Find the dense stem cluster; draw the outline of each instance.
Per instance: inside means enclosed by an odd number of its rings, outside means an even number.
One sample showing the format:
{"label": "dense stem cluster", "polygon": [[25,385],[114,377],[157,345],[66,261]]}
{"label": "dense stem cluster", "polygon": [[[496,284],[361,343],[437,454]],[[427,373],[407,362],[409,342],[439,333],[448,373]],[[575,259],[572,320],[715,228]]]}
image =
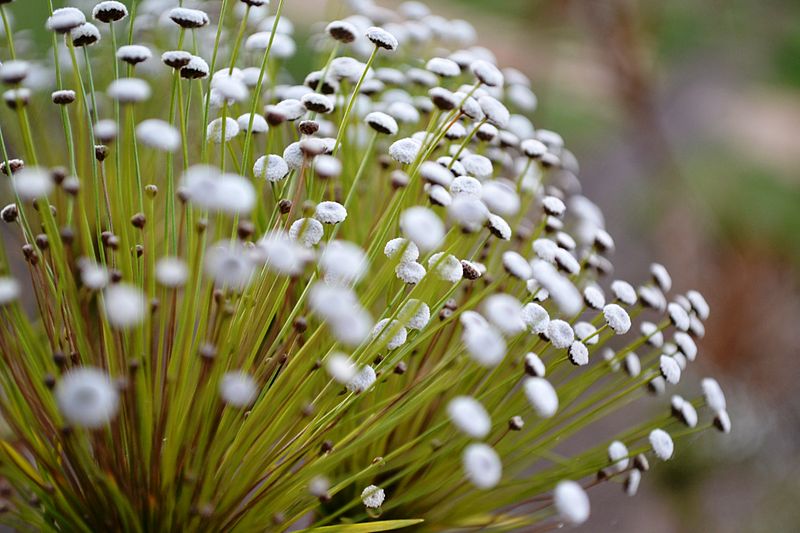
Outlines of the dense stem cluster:
{"label": "dense stem cluster", "polygon": [[[498,69],[491,51],[474,45],[475,31],[466,21],[439,18],[418,2],[406,2],[395,12],[362,0],[349,2],[352,15],[314,28],[309,47],[296,42],[282,0],[169,1],[89,2],[54,10],[41,27],[53,38],[50,56],[18,58],[8,0],[0,1],[4,27],[0,80],[5,86],[0,117],[4,246],[0,247],[0,410],[7,426],[0,442],[1,520],[22,529],[65,531],[280,531],[371,522],[360,531],[552,528],[586,521],[591,510],[586,488],[617,481],[633,496],[651,457],[668,460],[678,439],[710,427],[731,430],[723,392],[711,377],[687,399],[674,394],[614,436],[586,439],[606,418],[651,394],[659,397],[677,384],[696,356],[709,306],[697,291],[671,295],[671,277],[659,263],[635,286],[612,277],[613,242],[598,208],[580,193],[578,162],[557,132],[534,127],[529,117],[538,103],[527,78],[515,69]],[[302,53],[316,66],[303,80],[291,78]]]}

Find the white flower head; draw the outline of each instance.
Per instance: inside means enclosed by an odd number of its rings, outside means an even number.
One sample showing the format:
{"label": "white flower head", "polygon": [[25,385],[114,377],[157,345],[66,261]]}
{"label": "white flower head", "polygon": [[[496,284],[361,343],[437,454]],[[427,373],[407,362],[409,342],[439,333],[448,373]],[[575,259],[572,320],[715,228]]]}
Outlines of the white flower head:
{"label": "white flower head", "polygon": [[283,275],[292,276],[299,276],[304,270],[306,265],[313,257],[307,249],[285,232],[275,230],[268,233],[258,241],[257,246],[261,259],[268,269]]}
{"label": "white flower head", "polygon": [[389,155],[398,162],[408,165],[415,161],[422,146],[419,140],[412,138],[403,138],[394,142],[389,148]]}
{"label": "white flower head", "polygon": [[107,319],[112,326],[119,329],[128,329],[141,323],[145,319],[146,305],[146,301],[144,293],[136,286],[123,283],[118,283],[107,288],[104,293],[103,304],[103,308]]}
{"label": "white flower head", "polygon": [[8,305],[19,297],[20,291],[20,286],[18,281],[14,278],[2,276],[4,277],[0,277],[0,306]]}
{"label": "white flower head", "polygon": [[414,261],[406,261],[404,262],[400,262],[395,268],[395,272],[398,279],[409,285],[416,285],[423,279],[427,272],[423,265]]}
{"label": "white flower head", "polygon": [[245,408],[250,406],[254,402],[258,395],[258,385],[252,376],[242,371],[230,371],[223,375],[219,385],[219,389],[220,395],[224,402],[236,408]]}
{"label": "white flower head", "polygon": [[135,65],[146,61],[152,57],[152,53],[146,46],[132,44],[130,45],[123,45],[118,48],[116,54],[116,58],[131,65]]}
{"label": "white flower head", "polygon": [[47,29],[59,33],[64,34],[86,22],[85,15],[79,9],[72,7],[56,8],[47,20],[45,25]]}
{"label": "white flower head", "polygon": [[249,255],[245,253],[241,245],[235,242],[223,241],[212,246],[206,251],[205,270],[218,287],[226,287],[235,291],[241,291],[249,284],[255,271],[255,266]]}
{"label": "white flower head", "polygon": [[31,201],[45,197],[52,192],[54,185],[51,175],[47,170],[39,167],[25,167],[12,175],[12,182],[16,192],[22,200]]}
{"label": "white flower head", "polygon": [[109,97],[124,104],[129,104],[142,102],[148,99],[151,95],[151,89],[147,82],[138,78],[120,78],[115,80],[108,86],[107,93]]}
{"label": "white flower head", "polygon": [[696,312],[700,320],[706,320],[710,313],[710,307],[709,305],[701,293],[695,290],[691,290],[686,293],[686,297],[689,301],[693,310]]}
{"label": "white flower head", "polygon": [[494,487],[500,482],[502,475],[502,464],[500,458],[493,448],[488,445],[481,443],[474,443],[467,446],[464,451],[462,457],[462,461],[465,474],[468,480],[476,487],[483,490],[489,489]]}
{"label": "white flower head", "polygon": [[206,129],[206,140],[218,144],[222,144],[224,135],[224,142],[228,142],[237,136],[240,130],[238,122],[234,119],[230,117],[225,117],[225,119],[219,118],[212,120],[208,125]]}
{"label": "white flower head", "polygon": [[292,223],[289,230],[289,237],[308,247],[312,247],[319,243],[324,234],[324,228],[319,220],[312,218],[301,218]]}
{"label": "white flower head", "polygon": [[354,378],[357,372],[357,368],[348,356],[342,353],[337,352],[329,355],[325,361],[325,367],[329,375],[337,382],[341,384],[347,384]]}
{"label": "white flower head", "polygon": [[55,388],[55,396],[59,409],[65,418],[72,424],[91,429],[96,429],[107,425],[115,416],[118,409],[119,399],[117,390],[109,377],[104,371],[91,367],[80,367],[69,371],[60,379]]}
{"label": "white flower head", "polygon": [[418,248],[415,243],[404,238],[394,238],[387,242],[384,248],[384,254],[390,258],[396,258],[399,253],[400,255],[399,260],[401,263],[412,262],[416,261],[419,257],[420,253]]}
{"label": "white flower head", "polygon": [[637,301],[636,291],[630,283],[622,280],[614,280],[611,285],[611,289],[616,299],[627,305],[635,305]]}
{"label": "white flower head", "polygon": [[181,134],[174,126],[160,119],[147,119],[138,124],[136,128],[136,133],[137,137],[142,144],[155,149],[170,152],[174,152],[180,147],[181,139]]}
{"label": "white flower head", "polygon": [[366,391],[373,385],[377,378],[375,371],[371,366],[366,365],[358,371],[346,385],[347,389],[352,392],[359,393]]}
{"label": "white flower head", "polygon": [[541,334],[547,331],[550,320],[550,316],[545,308],[538,304],[531,302],[522,307],[521,318],[532,334]]}
{"label": "white flower head", "polygon": [[536,413],[543,418],[550,418],[556,414],[559,403],[557,394],[550,382],[541,377],[526,377],[523,383],[524,392],[528,401]]}
{"label": "white flower head", "polygon": [[672,439],[668,433],[660,429],[653,429],[650,433],[648,438],[651,446],[656,456],[663,461],[667,461],[672,457],[674,450],[674,444]]}
{"label": "white flower head", "polygon": [[556,348],[561,349],[569,347],[575,339],[574,338],[574,331],[570,324],[562,320],[557,319],[555,320],[550,320],[547,325],[546,334],[552,345]]}
{"label": "white flower head", "polygon": [[608,446],[608,457],[612,464],[612,468],[617,472],[621,472],[627,469],[630,461],[628,448],[621,441],[615,440]]}
{"label": "white flower head", "polygon": [[440,279],[453,283],[460,281],[463,276],[463,266],[459,260],[453,255],[442,252],[438,252],[430,257],[428,261],[428,267],[432,269]]}
{"label": "white flower head", "polygon": [[588,364],[589,360],[589,354],[588,349],[584,343],[580,341],[574,341],[570,346],[568,350],[568,357],[572,364],[578,366],[583,366]]}
{"label": "white flower head", "polygon": [[465,327],[462,332],[462,339],[469,355],[475,362],[484,367],[493,367],[500,363],[505,356],[506,352],[506,343],[500,331],[490,325],[487,324],[482,326],[476,325]]}
{"label": "white flower head", "polygon": [[546,368],[543,362],[539,356],[532,352],[530,352],[525,355],[525,366],[526,372],[529,376],[544,378],[546,373]]}
{"label": "white flower head", "polygon": [[347,217],[347,211],[343,205],[334,201],[324,201],[317,204],[314,215],[314,218],[325,224],[337,224],[343,222]]}
{"label": "white flower head", "polygon": [[666,355],[660,355],[659,366],[662,375],[667,382],[671,384],[676,384],[680,381],[681,373],[680,367],[673,357]]}
{"label": "white flower head", "polygon": [[489,414],[480,402],[469,396],[457,396],[450,401],[447,407],[447,412],[450,419],[458,429],[472,438],[481,439],[485,438],[489,433],[491,429],[491,420]]}
{"label": "white flower head", "polygon": [[402,308],[398,316],[405,319],[405,324],[407,328],[415,330],[423,330],[430,320],[430,308],[426,303],[416,299],[409,299]]}
{"label": "white flower head", "polygon": [[727,410],[727,402],[723,391],[718,382],[713,378],[708,377],[703,379],[701,382],[702,389],[707,405],[713,410],[718,412]]}
{"label": "white flower head", "polygon": [[188,267],[184,261],[177,257],[163,257],[157,261],[155,273],[157,280],[162,286],[172,288],[182,287],[185,283],[188,277]]}
{"label": "white flower head", "polygon": [[103,266],[92,261],[80,261],[80,271],[81,281],[85,287],[87,287],[92,290],[100,290],[104,288],[108,285],[110,278],[108,269]]}
{"label": "white flower head", "polygon": [[374,26],[367,29],[365,35],[376,47],[385,49],[389,51],[393,51],[397,49],[398,45],[398,42],[397,38],[383,28],[375,27]]}
{"label": "white flower head", "polygon": [[361,498],[364,505],[368,508],[375,509],[380,508],[385,500],[385,490],[375,485],[370,485],[364,489],[361,494]]}
{"label": "white flower head", "polygon": [[483,304],[484,313],[487,319],[502,332],[507,335],[514,335],[524,330],[526,325],[522,317],[522,306],[518,299],[508,294],[501,293],[497,293],[486,298]]}
{"label": "white flower head", "polygon": [[280,156],[273,154],[258,157],[254,165],[253,171],[255,176],[262,179],[265,179],[270,182],[277,182],[282,180],[289,174],[289,167],[286,161]]}
{"label": "white flower head", "polygon": [[376,339],[377,346],[386,346],[386,349],[393,350],[405,344],[407,337],[407,331],[399,321],[386,318],[379,321],[374,326],[370,335],[372,339]]}
{"label": "white flower head", "polygon": [[360,281],[367,271],[368,265],[366,256],[361,248],[357,245],[347,241],[335,240],[325,246],[320,256],[319,263],[320,269],[324,272],[326,282],[340,284],[351,284]]}
{"label": "white flower head", "polygon": [[426,252],[435,249],[443,241],[445,234],[445,226],[441,219],[431,210],[424,207],[416,206],[408,209],[403,212],[400,217],[400,226],[406,238],[415,243],[418,249]]}
{"label": "white flower head", "polygon": [[609,327],[618,335],[622,335],[628,332],[631,326],[631,320],[629,314],[620,306],[614,303],[606,305],[603,309],[604,318]]}
{"label": "white flower head", "polygon": [[561,520],[571,525],[578,525],[583,523],[589,518],[590,512],[590,502],[585,490],[576,481],[565,480],[558,483],[554,489],[553,498],[554,505]]}
{"label": "white flower head", "polygon": [[474,76],[483,84],[489,87],[501,87],[504,82],[504,78],[502,72],[494,65],[482,59],[478,59],[470,64],[470,69]]}

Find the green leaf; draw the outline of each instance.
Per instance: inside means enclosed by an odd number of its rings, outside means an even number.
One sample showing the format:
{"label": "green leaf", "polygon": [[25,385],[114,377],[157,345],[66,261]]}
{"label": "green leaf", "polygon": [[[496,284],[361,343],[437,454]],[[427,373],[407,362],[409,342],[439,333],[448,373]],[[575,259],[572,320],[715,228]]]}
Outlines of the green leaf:
{"label": "green leaf", "polygon": [[403,528],[418,524],[424,521],[423,519],[405,519],[401,520],[394,520],[382,521],[354,524],[347,524],[328,526],[306,529],[301,531],[311,533],[335,533],[339,532],[354,533],[364,532],[365,533],[394,530]]}

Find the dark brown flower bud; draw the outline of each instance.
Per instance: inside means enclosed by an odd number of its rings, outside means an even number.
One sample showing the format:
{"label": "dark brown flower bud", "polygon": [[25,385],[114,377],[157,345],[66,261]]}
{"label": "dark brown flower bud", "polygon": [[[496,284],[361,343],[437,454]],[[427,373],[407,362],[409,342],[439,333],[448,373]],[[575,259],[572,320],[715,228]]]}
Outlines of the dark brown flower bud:
{"label": "dark brown flower bud", "polygon": [[131,217],[131,224],[136,228],[140,229],[144,228],[146,221],[146,216],[142,213],[137,213]]}
{"label": "dark brown flower bud", "polygon": [[103,145],[95,145],[95,156],[98,162],[103,162],[107,158],[109,150],[107,146]]}
{"label": "dark brown flower bud", "polygon": [[46,234],[38,234],[35,238],[35,242],[38,248],[43,251],[47,250],[49,247],[49,242],[48,238]]}
{"label": "dark brown flower bud", "polygon": [[278,205],[281,214],[287,214],[291,211],[292,205],[292,201],[287,199],[281,199]]}
{"label": "dark brown flower bud", "polygon": [[397,364],[393,370],[395,374],[402,375],[406,373],[407,369],[407,365],[405,362],[401,361],[397,363]]}
{"label": "dark brown flower bud", "polygon": [[299,333],[302,333],[306,331],[308,326],[308,323],[305,317],[299,316],[294,320],[293,325],[294,329]]}
{"label": "dark brown flower bud", "polygon": [[306,135],[314,135],[318,131],[320,126],[319,123],[313,120],[301,120],[298,125],[298,130],[301,134]]}
{"label": "dark brown flower bud", "polygon": [[523,428],[524,424],[522,417],[518,416],[514,416],[509,419],[508,424],[509,429],[513,431],[519,431]]}
{"label": "dark brown flower bud", "polygon": [[249,221],[240,221],[237,227],[237,232],[239,239],[243,241],[249,239],[253,235],[255,231],[255,227],[253,223]]}
{"label": "dark brown flower bud", "polygon": [[75,91],[69,90],[58,90],[51,93],[52,103],[59,105],[68,105],[74,102],[76,98],[76,94]]}

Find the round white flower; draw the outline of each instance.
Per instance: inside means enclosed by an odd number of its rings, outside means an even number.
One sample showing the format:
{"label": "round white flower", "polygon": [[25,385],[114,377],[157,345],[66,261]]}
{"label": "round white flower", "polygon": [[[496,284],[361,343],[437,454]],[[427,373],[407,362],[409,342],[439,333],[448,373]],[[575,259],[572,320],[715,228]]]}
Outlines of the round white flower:
{"label": "round white flower", "polygon": [[232,371],[224,374],[220,382],[219,389],[220,395],[224,402],[234,407],[241,408],[245,408],[250,406],[254,402],[258,395],[258,386],[254,379],[246,373],[241,371]]}
{"label": "round white flower", "polygon": [[500,482],[502,475],[502,464],[499,457],[495,451],[488,445],[480,443],[474,443],[467,446],[463,452],[462,461],[465,474],[468,479],[476,488],[486,490],[494,487]]}
{"label": "round white flower", "polygon": [[103,303],[103,307],[106,317],[111,325],[116,328],[123,329],[128,329],[141,323],[145,319],[146,305],[146,301],[145,296],[141,290],[135,286],[123,283],[118,283],[107,288],[104,293]]}
{"label": "round white flower", "polygon": [[447,412],[450,419],[457,428],[469,436],[478,439],[485,438],[489,433],[491,429],[491,420],[488,413],[481,403],[473,398],[468,396],[457,396],[450,401],[447,407]]}
{"label": "round white flower", "polygon": [[385,500],[385,491],[379,487],[374,485],[370,485],[364,489],[361,494],[361,498],[364,505],[368,508],[373,508],[375,509],[380,508]]}
{"label": "round white flower", "polygon": [[553,498],[555,508],[561,520],[571,525],[578,525],[583,523],[589,518],[590,512],[590,502],[585,490],[577,482],[566,480],[558,483],[554,489]]}
{"label": "round white flower", "polygon": [[662,460],[665,461],[669,460],[672,456],[674,451],[674,444],[672,439],[668,433],[660,429],[653,429],[649,435],[649,441],[654,452],[657,457]]}
{"label": "round white flower", "polygon": [[62,414],[70,423],[83,427],[93,429],[100,428],[108,424],[117,414],[119,399],[117,390],[109,377],[104,371],[91,367],[80,367],[69,371],[60,379],[56,386],[55,391],[56,402]]}
{"label": "round white flower", "polygon": [[550,418],[556,414],[559,403],[557,394],[550,382],[543,378],[539,377],[529,377],[524,380],[523,385],[525,395],[535,412],[542,418]]}

